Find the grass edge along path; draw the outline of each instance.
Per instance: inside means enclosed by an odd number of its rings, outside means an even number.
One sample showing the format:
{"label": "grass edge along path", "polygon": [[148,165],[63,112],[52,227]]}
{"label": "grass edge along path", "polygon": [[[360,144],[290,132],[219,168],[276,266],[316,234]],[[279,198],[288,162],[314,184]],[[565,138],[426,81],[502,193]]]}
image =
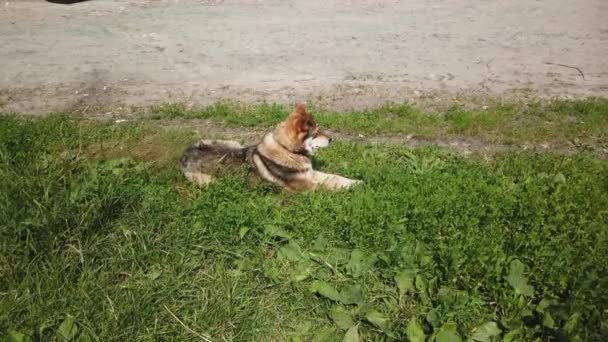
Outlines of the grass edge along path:
{"label": "grass edge along path", "polygon": [[[505,145],[530,143],[561,148],[569,146],[594,148],[608,151],[608,99],[600,98],[590,98],[581,100],[570,100],[538,101],[525,104],[497,103],[477,108],[465,108],[461,106],[454,106],[443,112],[429,112],[407,103],[400,104],[390,103],[380,107],[345,113],[339,113],[323,110],[316,110],[313,105],[310,110],[322,127],[350,134],[407,134],[431,141],[440,141],[453,137],[478,140],[484,143]],[[154,119],[193,118],[214,120],[229,126],[244,127],[269,128],[283,119],[290,109],[286,106],[266,103],[249,106],[228,102],[219,102],[209,106],[190,109],[181,104],[166,104],[154,107],[145,117]]]}

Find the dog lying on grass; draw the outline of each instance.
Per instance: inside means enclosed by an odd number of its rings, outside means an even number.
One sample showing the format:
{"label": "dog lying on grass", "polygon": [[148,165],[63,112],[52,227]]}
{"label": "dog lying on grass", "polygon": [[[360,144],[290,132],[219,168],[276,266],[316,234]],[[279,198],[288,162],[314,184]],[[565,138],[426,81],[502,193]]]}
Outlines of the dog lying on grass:
{"label": "dog lying on grass", "polygon": [[329,190],[349,188],[363,182],[313,170],[311,157],[318,148],[327,147],[331,141],[330,137],[320,132],[313,117],[308,113],[303,105],[297,105],[284,121],[278,124],[272,132],[266,134],[260,143],[249,146],[244,146],[234,141],[210,140],[201,140],[189,146],[182,155],[179,162],[181,170],[187,179],[200,186],[206,185],[214,180],[220,173],[246,165],[250,175],[255,176],[290,190],[295,191],[323,188]]}

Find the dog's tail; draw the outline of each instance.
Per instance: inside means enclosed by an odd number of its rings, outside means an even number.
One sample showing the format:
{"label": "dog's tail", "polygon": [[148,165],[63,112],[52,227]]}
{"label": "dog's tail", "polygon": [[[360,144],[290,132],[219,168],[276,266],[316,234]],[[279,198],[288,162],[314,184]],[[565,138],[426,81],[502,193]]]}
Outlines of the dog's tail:
{"label": "dog's tail", "polygon": [[218,165],[226,163],[236,164],[240,164],[244,162],[246,158],[246,148],[239,143],[234,141],[216,140],[200,140],[187,148],[179,159],[179,166],[182,172],[188,180],[200,186],[206,185],[215,179],[208,171],[215,169]]}

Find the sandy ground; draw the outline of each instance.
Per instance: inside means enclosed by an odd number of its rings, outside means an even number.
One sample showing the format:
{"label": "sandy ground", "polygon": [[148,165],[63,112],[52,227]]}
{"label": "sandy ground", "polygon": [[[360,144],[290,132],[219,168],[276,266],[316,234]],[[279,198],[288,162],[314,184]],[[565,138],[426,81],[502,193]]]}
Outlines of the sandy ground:
{"label": "sandy ground", "polygon": [[531,96],[608,96],[608,0],[525,0],[491,1],[406,0],[400,1],[296,0],[216,0],[93,0],[73,5],[57,5],[38,0],[3,0],[0,5],[0,110],[34,114],[54,110],[140,106],[169,101],[203,104],[223,99],[253,102],[263,100],[283,102],[308,101],[344,109],[373,105],[389,101],[417,100],[431,94],[461,94],[475,96],[504,96],[512,94]]}

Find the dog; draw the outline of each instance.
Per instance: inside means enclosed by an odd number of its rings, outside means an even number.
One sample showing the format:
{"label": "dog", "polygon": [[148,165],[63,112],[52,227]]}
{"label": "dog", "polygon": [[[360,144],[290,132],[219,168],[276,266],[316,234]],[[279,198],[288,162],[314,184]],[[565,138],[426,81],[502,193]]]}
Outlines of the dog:
{"label": "dog", "polygon": [[200,186],[206,185],[215,180],[217,176],[229,169],[233,169],[245,165],[250,176],[257,177],[291,191],[313,190],[320,188],[330,190],[347,189],[363,182],[336,175],[313,170],[312,157],[317,150],[328,146],[332,139],[328,135],[321,133],[313,117],[306,110],[304,105],[298,104],[285,120],[277,125],[272,132],[267,133],[260,143],[248,146],[244,146],[234,141],[212,140],[201,140],[194,143],[187,148],[179,160],[179,165],[182,172],[188,180]]}

